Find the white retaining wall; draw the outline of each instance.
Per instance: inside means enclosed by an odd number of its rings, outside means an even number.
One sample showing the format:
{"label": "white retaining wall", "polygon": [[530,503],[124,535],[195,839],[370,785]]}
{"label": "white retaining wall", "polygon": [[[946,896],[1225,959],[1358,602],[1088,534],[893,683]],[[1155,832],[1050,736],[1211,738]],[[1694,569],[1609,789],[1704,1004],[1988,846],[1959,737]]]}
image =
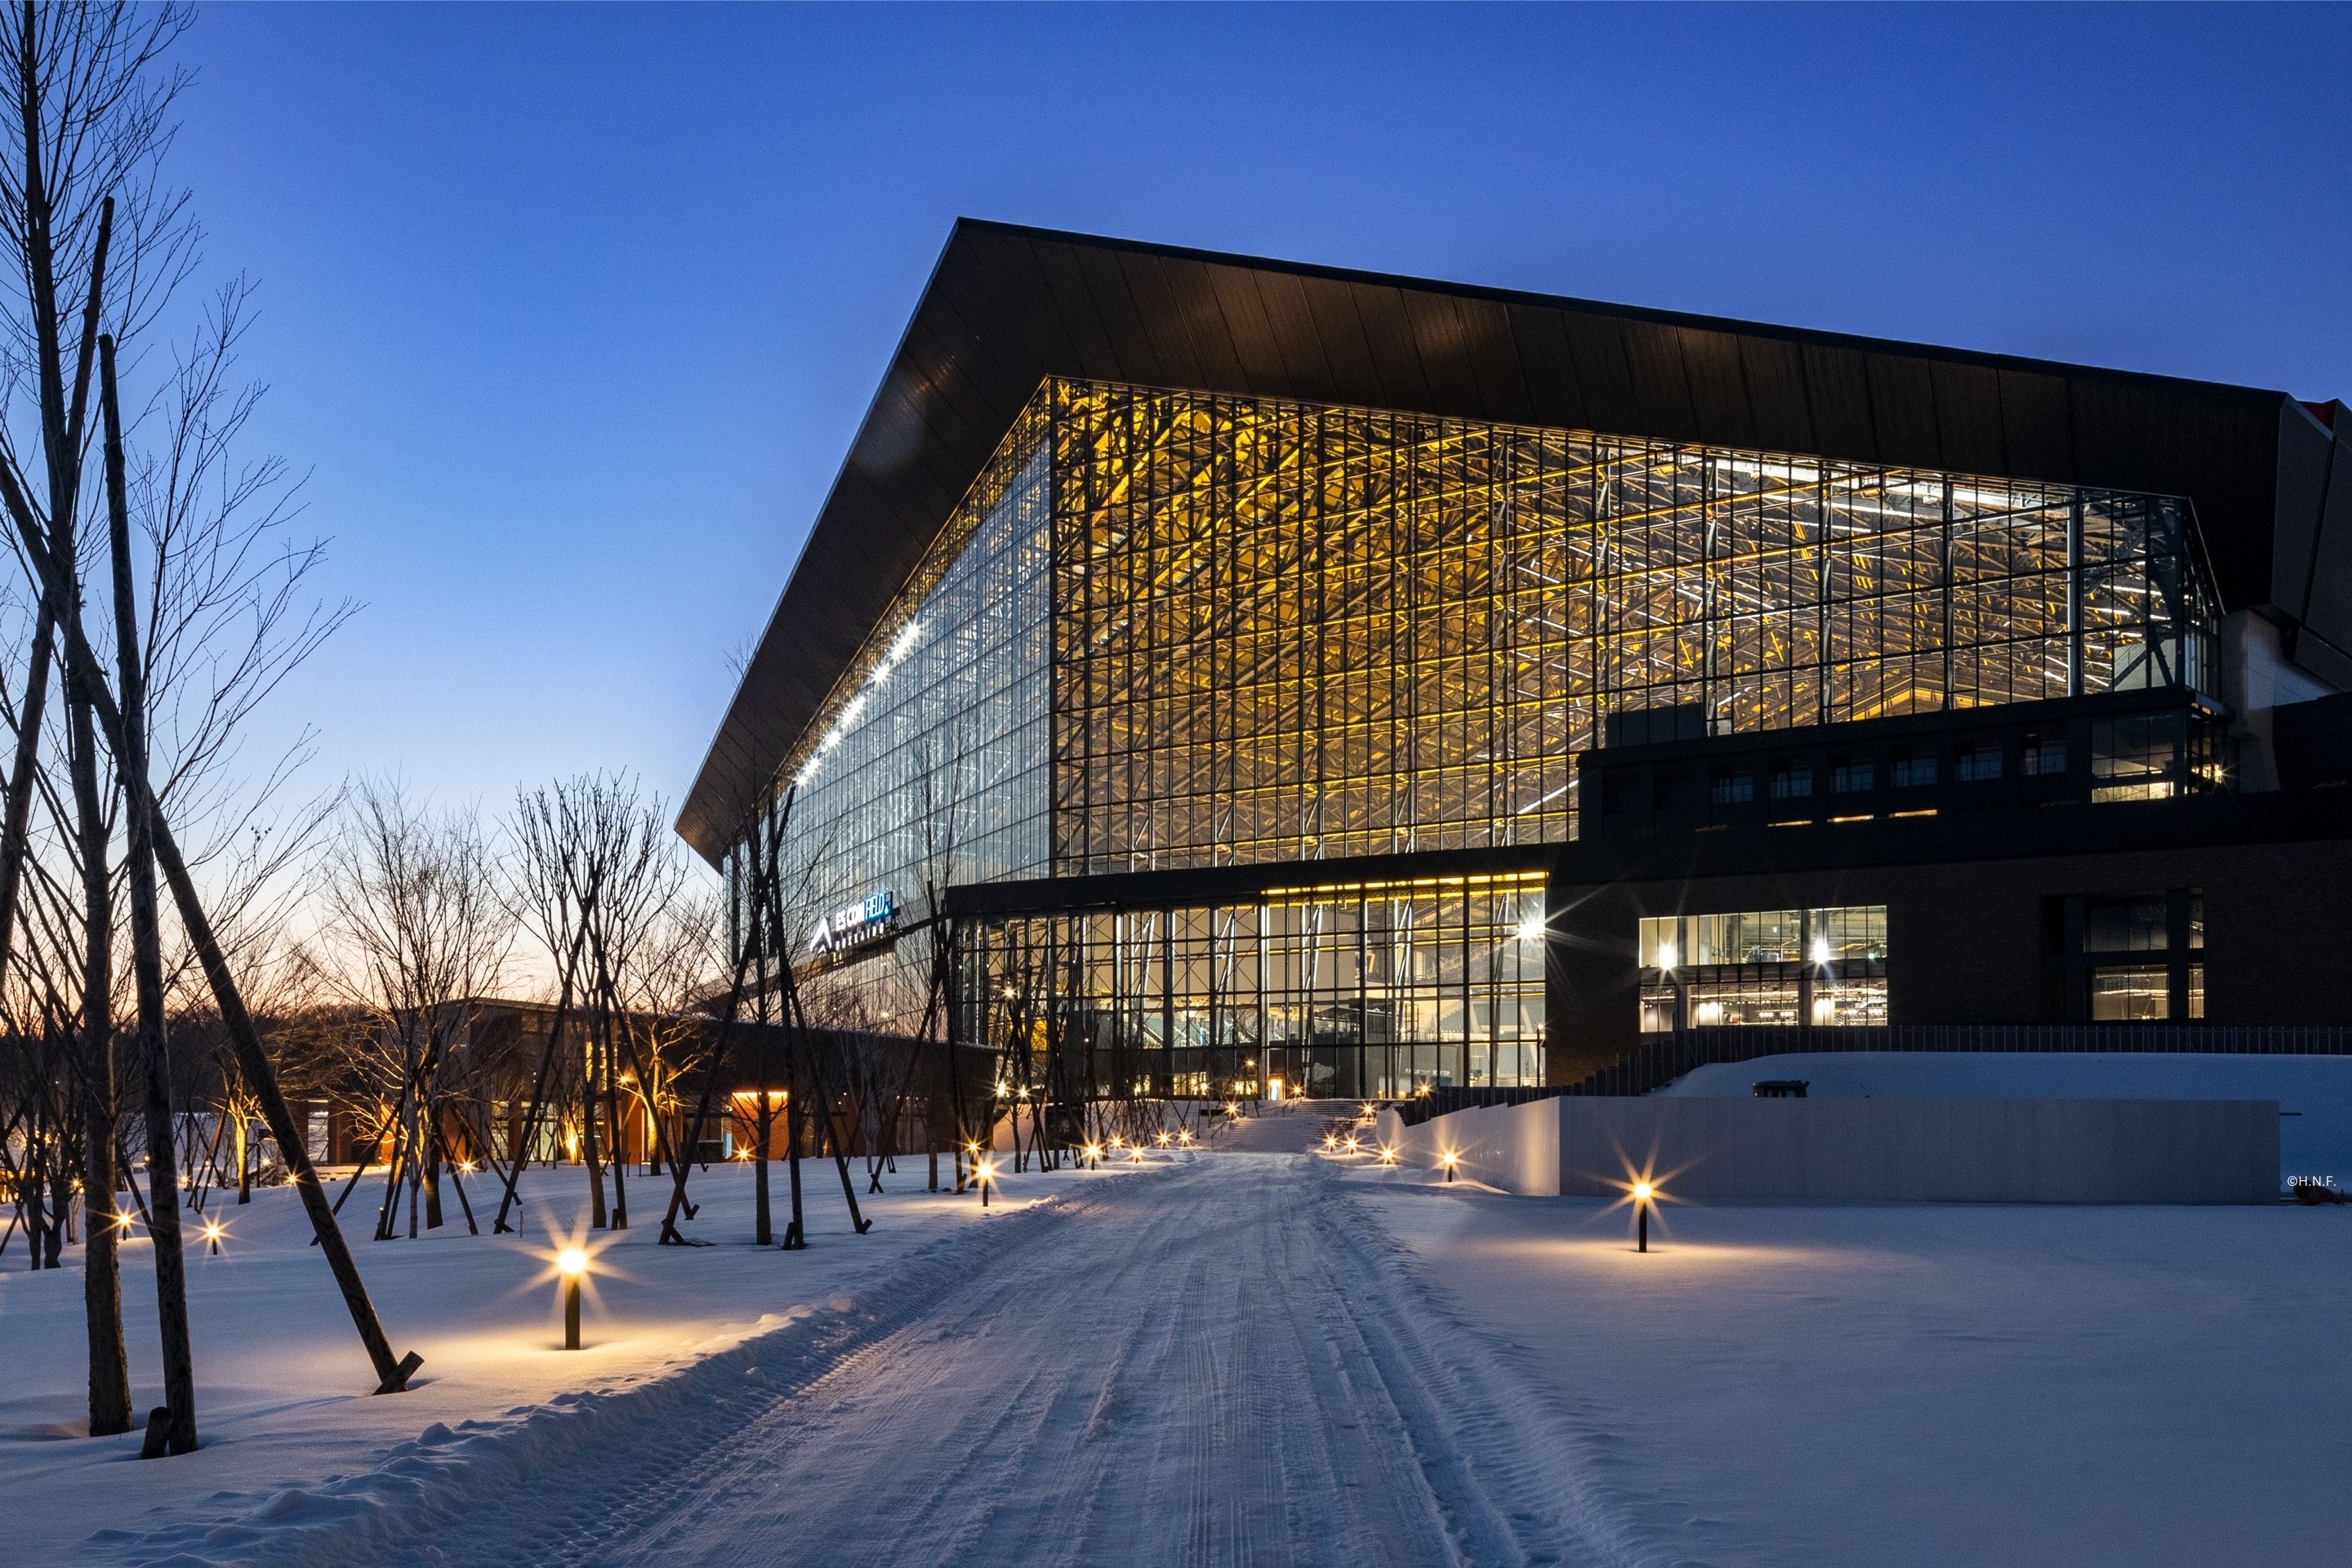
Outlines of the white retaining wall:
{"label": "white retaining wall", "polygon": [[2242,1204],[2275,1202],[2279,1190],[2279,1103],[2266,1100],[1622,1098],[1578,1096],[1454,1112],[1407,1129],[1392,1110],[1381,1113],[1380,1137],[1408,1167],[1435,1168],[1444,1151],[1458,1153],[1460,1174],[1507,1192],[1530,1195],[1621,1196],[1634,1175],[1646,1170],[1675,1198],[1996,1203]]}

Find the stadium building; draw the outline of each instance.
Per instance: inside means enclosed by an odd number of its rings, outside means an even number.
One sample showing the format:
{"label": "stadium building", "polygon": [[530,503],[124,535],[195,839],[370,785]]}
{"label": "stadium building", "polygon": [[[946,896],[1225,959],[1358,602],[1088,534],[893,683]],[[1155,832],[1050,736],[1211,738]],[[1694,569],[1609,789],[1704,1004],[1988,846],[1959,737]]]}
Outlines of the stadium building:
{"label": "stadium building", "polygon": [[[736,939],[793,968],[829,1023],[997,1045],[1074,1040],[1163,1094],[1363,1096],[1576,1082],[1661,1035],[1712,1028],[2301,1027],[2352,1023],[2352,452],[2345,407],[2264,391],[967,222],[951,236],[684,806],[677,829],[729,877]],[[781,921],[753,910],[762,864]]]}

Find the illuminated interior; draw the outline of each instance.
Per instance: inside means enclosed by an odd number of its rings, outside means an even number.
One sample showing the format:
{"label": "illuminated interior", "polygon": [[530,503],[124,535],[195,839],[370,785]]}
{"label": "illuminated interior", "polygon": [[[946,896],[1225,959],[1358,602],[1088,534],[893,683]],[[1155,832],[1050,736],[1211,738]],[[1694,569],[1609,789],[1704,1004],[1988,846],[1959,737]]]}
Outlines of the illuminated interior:
{"label": "illuminated interior", "polygon": [[[1739,733],[2147,687],[2210,687],[2215,618],[2185,503],[2166,498],[1643,439],[1053,379],[1043,384],[783,767],[787,901],[812,910],[884,889],[920,925],[936,893],[958,884],[1563,841],[1578,834],[1575,756],[1653,718],[1702,734]],[[1538,888],[1508,891],[1454,890],[1107,910],[1005,921],[971,935],[961,1014],[976,1030],[1005,1027],[989,1000],[1008,984],[1041,988],[1066,1016],[1160,1055],[1153,1073],[1203,1083],[1250,1058],[1302,1093],[1390,1093],[1402,1082],[1540,1082],[1541,966],[1525,970],[1515,932]],[[825,971],[874,1019],[921,1009],[922,968],[887,952]],[[2152,734],[2103,787],[2126,799],[2171,787],[2174,739]],[[1382,1061],[1269,1058],[1346,1045]]]}

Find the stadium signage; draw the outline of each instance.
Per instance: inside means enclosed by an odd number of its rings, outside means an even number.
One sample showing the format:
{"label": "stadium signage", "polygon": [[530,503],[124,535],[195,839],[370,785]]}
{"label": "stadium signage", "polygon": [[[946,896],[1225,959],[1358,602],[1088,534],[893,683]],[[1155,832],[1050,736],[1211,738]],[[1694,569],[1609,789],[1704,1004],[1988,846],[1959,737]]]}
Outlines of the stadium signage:
{"label": "stadium signage", "polygon": [[808,944],[812,955],[835,955],[891,933],[897,926],[899,911],[893,892],[879,889],[832,911],[816,921]]}

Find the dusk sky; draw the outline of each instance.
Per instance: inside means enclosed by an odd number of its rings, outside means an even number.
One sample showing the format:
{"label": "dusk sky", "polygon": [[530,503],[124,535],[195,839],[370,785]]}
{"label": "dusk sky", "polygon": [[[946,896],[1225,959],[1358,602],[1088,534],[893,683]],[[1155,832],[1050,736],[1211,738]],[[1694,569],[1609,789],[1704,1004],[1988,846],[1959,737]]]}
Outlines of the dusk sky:
{"label": "dusk sky", "polygon": [[503,809],[517,784],[597,767],[635,769],[674,803],[691,779],[733,687],[727,658],[761,628],[952,222],[958,215],[2274,387],[2314,400],[2352,395],[2352,12],[2340,8],[1292,9],[217,6],[202,14],[184,57],[198,71],[174,162],[210,230],[207,267],[263,282],[247,369],[271,383],[265,440],[310,476],[309,524],[334,540],[325,586],[366,608],[274,701],[270,724],[322,730],[312,781],[393,770],[440,798]]}

